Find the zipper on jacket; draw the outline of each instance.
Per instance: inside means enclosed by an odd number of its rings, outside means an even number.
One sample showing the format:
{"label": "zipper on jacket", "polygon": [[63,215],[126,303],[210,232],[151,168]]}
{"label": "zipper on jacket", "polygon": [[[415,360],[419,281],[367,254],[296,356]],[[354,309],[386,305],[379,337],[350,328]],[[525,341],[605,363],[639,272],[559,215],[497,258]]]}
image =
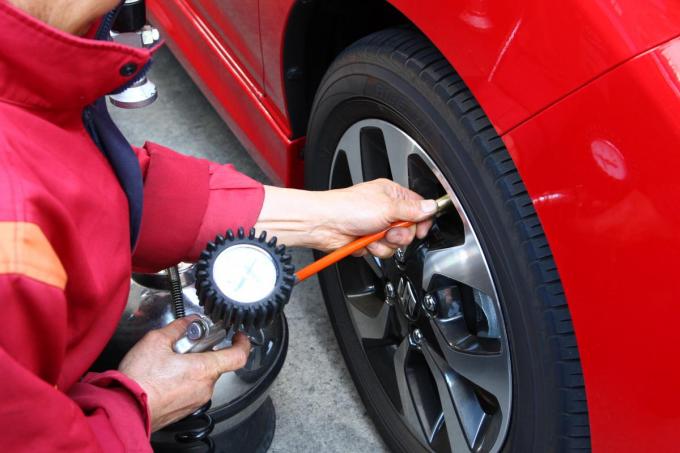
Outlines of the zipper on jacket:
{"label": "zipper on jacket", "polygon": [[114,21],[119,11],[120,6],[107,13],[102,22],[96,34],[96,38],[99,40],[103,40],[107,41],[110,40],[110,32]]}
{"label": "zipper on jacket", "polygon": [[92,107],[88,106],[84,108],[82,116],[83,120],[84,127],[92,139],[99,150],[103,152],[104,149],[100,139],[97,133],[93,118],[92,111]]}

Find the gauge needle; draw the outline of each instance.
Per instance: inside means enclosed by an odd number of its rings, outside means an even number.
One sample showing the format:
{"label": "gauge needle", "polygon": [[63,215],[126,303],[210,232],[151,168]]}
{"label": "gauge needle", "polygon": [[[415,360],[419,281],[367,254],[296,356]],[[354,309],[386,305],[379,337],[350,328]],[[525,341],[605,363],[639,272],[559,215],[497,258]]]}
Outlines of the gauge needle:
{"label": "gauge needle", "polygon": [[236,291],[240,291],[248,278],[252,277],[252,271],[255,266],[257,261],[256,259],[252,259],[247,270],[244,271],[240,280],[239,284],[235,290]]}

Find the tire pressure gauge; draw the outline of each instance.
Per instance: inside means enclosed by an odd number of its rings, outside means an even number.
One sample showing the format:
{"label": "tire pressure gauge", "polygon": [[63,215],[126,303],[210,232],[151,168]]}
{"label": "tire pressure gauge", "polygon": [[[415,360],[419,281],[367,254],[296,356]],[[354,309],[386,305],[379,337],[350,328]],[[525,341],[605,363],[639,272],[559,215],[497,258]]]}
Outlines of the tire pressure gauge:
{"label": "tire pressure gauge", "polygon": [[234,234],[230,229],[225,236],[217,236],[214,242],[210,242],[202,253],[196,267],[196,286],[199,302],[203,306],[205,315],[192,322],[187,329],[187,334],[174,345],[175,352],[199,352],[211,348],[225,338],[227,330],[246,330],[263,328],[275,319],[288,301],[295,282],[294,267],[284,245],[277,245],[277,239],[273,236],[268,242],[266,232],[262,232],[257,237],[255,229],[251,228],[247,235],[242,227]]}
{"label": "tire pressure gauge", "polygon": [[[256,231],[251,228],[246,236],[244,228],[239,228],[236,234],[229,230],[226,237],[218,236],[214,242],[210,242],[197,263],[196,286],[199,300],[206,314],[190,324],[184,337],[175,343],[174,350],[179,353],[198,352],[211,348],[225,338],[227,329],[240,330],[259,329],[270,323],[282,310],[289,299],[293,286],[370,244],[383,238],[392,227],[408,228],[414,224],[409,221],[400,221],[381,231],[358,239],[332,252],[295,273],[290,256],[285,253],[285,246],[276,244],[276,236],[267,242],[265,231],[256,238]],[[447,194],[436,200],[438,214],[452,208],[452,201]]]}
{"label": "tire pressure gauge", "polygon": [[285,253],[285,246],[276,244],[276,236],[266,241],[267,234],[263,231],[257,238],[255,229],[251,228],[247,235],[240,227],[235,235],[230,229],[225,237],[218,236],[214,242],[208,244],[197,263],[196,284],[199,299],[207,316],[216,324],[222,324],[226,329],[234,325],[236,329],[247,330],[252,327],[259,329],[272,321],[282,310],[289,299],[295,281],[294,270],[290,255]]}

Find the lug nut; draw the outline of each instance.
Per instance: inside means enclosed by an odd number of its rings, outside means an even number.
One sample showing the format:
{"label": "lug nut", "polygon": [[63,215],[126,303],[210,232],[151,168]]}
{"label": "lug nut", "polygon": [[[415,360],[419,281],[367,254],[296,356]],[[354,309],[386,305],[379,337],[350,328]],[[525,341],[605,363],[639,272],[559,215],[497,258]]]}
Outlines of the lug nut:
{"label": "lug nut", "polygon": [[385,293],[385,303],[392,305],[394,302],[396,296],[396,292],[394,286],[391,282],[387,282],[384,289]]}
{"label": "lug nut", "polygon": [[423,335],[421,331],[419,329],[415,329],[411,334],[411,338],[412,340],[415,344],[419,344],[423,339]]}
{"label": "lug nut", "polygon": [[435,312],[437,307],[437,303],[435,299],[432,295],[428,294],[427,293],[424,297],[423,302],[423,306],[428,312],[433,313]]}

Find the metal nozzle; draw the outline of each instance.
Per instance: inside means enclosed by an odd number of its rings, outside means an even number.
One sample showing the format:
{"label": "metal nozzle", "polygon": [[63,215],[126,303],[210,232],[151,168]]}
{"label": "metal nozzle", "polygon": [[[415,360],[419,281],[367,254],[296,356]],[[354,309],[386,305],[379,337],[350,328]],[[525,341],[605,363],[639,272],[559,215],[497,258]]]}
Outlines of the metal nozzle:
{"label": "metal nozzle", "polygon": [[436,200],[437,208],[437,214],[441,214],[442,213],[453,206],[453,204],[450,196],[448,195],[444,195]]}

